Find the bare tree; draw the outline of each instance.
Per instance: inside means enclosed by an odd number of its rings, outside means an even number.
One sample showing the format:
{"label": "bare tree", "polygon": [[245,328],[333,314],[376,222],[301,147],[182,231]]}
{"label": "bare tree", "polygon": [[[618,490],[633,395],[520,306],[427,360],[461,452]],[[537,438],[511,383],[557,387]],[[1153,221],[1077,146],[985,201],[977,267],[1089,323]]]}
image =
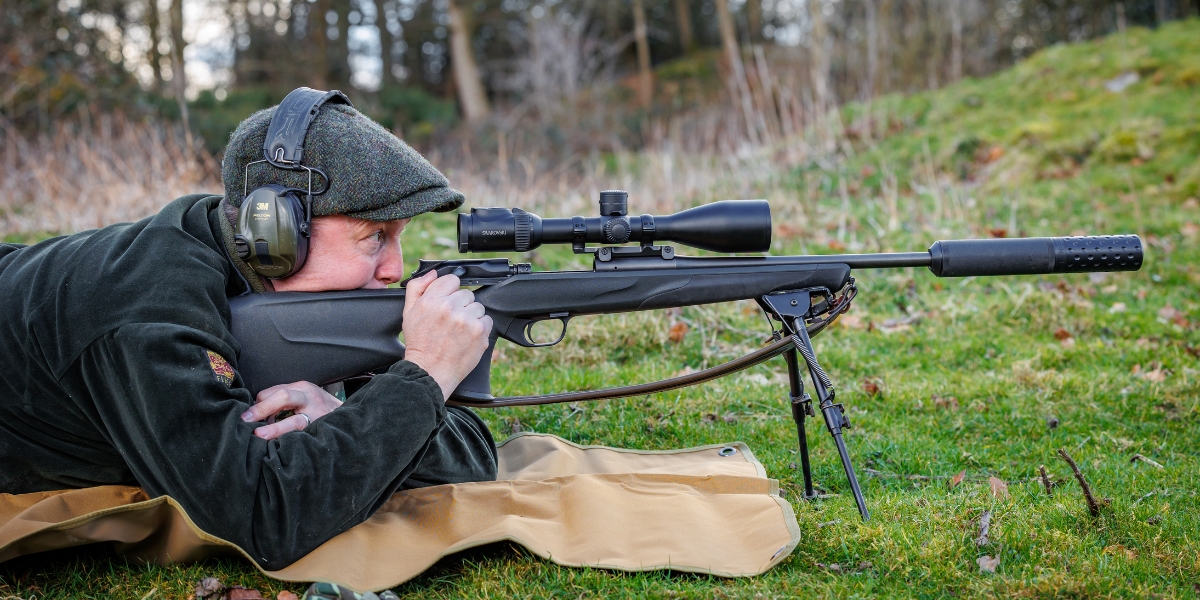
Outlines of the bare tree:
{"label": "bare tree", "polygon": [[739,46],[734,28],[733,19],[728,7],[728,0],[717,0],[716,5],[719,30],[724,51],[731,70],[731,91],[733,95],[739,97],[747,129],[747,135],[755,146],[761,143],[756,125],[755,114]]}
{"label": "bare tree", "polygon": [[694,49],[695,45],[691,14],[690,8],[688,0],[674,0],[673,2],[676,14],[676,18],[679,34],[680,47],[682,52],[687,53]]}
{"label": "bare tree", "polygon": [[490,107],[481,80],[471,43],[472,26],[456,0],[450,0],[447,4],[450,24],[450,49],[455,85],[463,114],[468,123],[479,123],[489,115]]}
{"label": "bare tree", "polygon": [[647,28],[643,0],[633,0],[634,33],[638,62],[638,93],[639,101],[642,106],[649,106],[652,100],[653,88],[652,76],[650,69],[650,55],[647,37]]}
{"label": "bare tree", "polygon": [[960,81],[962,77],[962,64],[963,60],[962,35],[963,26],[962,15],[962,0],[947,0],[949,4],[949,10],[951,25],[951,73],[950,77],[952,82]]}
{"label": "bare tree", "polygon": [[745,6],[748,26],[749,30],[749,41],[752,45],[762,42],[762,35],[763,25],[761,0],[746,0]]}
{"label": "bare tree", "polygon": [[876,81],[878,76],[879,48],[878,0],[863,0],[865,12],[866,42],[867,46],[866,71],[863,88],[863,96],[869,100],[874,98]]}
{"label": "bare tree", "polygon": [[394,43],[391,32],[388,28],[387,7],[389,3],[385,0],[374,0],[375,10],[375,24],[379,32],[381,48],[380,53],[382,64],[380,85],[385,87],[394,80],[393,69],[394,62],[392,52],[394,47]]}
{"label": "bare tree", "polygon": [[829,108],[828,87],[830,64],[826,43],[827,35],[827,28],[821,0],[807,0],[812,29],[812,36],[810,42],[810,76],[813,93],[814,110],[818,120],[823,120],[824,113]]}
{"label": "bare tree", "polygon": [[163,89],[162,70],[162,54],[159,49],[160,41],[160,30],[161,22],[158,4],[157,0],[146,0],[146,22],[149,34],[150,46],[147,53],[147,60],[153,72],[154,80],[154,90],[157,94],[161,94]]}
{"label": "bare tree", "polygon": [[183,16],[183,0],[171,0],[169,14],[172,45],[172,77],[177,89],[186,90],[187,83],[186,79],[184,59],[185,42],[183,34],[184,29]]}

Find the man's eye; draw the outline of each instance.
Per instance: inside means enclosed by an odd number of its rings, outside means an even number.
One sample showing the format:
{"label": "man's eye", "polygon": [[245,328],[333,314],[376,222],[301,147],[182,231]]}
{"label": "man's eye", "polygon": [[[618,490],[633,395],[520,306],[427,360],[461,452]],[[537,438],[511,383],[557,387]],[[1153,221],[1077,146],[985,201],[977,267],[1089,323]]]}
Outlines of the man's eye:
{"label": "man's eye", "polygon": [[371,237],[372,240],[380,244],[384,239],[384,231],[380,230],[373,233]]}

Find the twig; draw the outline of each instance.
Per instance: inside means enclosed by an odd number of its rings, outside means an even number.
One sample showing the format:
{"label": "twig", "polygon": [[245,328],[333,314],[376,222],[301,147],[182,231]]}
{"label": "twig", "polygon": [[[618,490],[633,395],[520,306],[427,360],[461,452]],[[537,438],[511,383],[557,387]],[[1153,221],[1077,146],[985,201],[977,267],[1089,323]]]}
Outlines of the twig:
{"label": "twig", "polygon": [[1157,494],[1157,490],[1154,490],[1143,495],[1136,500],[1132,503],[1131,508],[1136,506],[1142,501],[1146,499]]}
{"label": "twig", "polygon": [[1139,453],[1133,456],[1130,461],[1132,463],[1139,461],[1143,462],[1159,469],[1164,469],[1163,465]]}
{"label": "twig", "polygon": [[992,514],[991,510],[985,510],[981,517],[979,525],[980,529],[980,533],[978,537],[975,541],[977,547],[982,547],[988,545],[990,542],[988,536]]}
{"label": "twig", "polygon": [[1052,485],[1047,473],[1046,469],[1044,465],[1040,465],[1039,468],[1041,482],[1042,482],[1045,488],[1046,492],[1048,496],[1052,496]]}
{"label": "twig", "polygon": [[1101,504],[1097,501],[1083,475],[1073,459],[1069,456],[1065,450],[1060,448],[1057,453],[1071,468],[1077,480],[1080,484],[1086,500],[1089,512],[1094,517],[1099,517],[1101,508]]}

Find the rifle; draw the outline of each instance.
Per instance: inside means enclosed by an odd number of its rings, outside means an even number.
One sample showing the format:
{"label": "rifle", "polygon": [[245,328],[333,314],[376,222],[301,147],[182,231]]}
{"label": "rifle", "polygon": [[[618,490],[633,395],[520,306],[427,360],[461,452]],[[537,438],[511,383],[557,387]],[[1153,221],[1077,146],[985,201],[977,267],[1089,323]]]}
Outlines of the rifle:
{"label": "rifle", "polygon": [[[835,385],[819,363],[810,340],[848,309],[858,291],[851,269],[927,267],[938,277],[984,276],[1139,270],[1143,259],[1142,243],[1136,235],[936,241],[926,252],[788,256],[684,257],[659,242],[673,241],[704,250],[727,253],[767,252],[771,244],[770,206],[763,200],[720,201],[664,216],[629,217],[625,191],[601,192],[599,217],[545,219],[517,208],[476,208],[458,218],[459,251],[528,251],[547,243],[570,243],[577,254],[593,254],[593,270],[534,272],[530,265],[501,258],[422,261],[409,279],[433,272],[458,275],[463,286],[476,286],[475,297],[494,322],[489,344],[479,363],[450,397],[451,404],[482,408],[626,397],[660,392],[701,383],[745,369],[782,354],[788,369],[790,407],[797,432],[806,499],[814,497],[805,421],[819,410],[835,443],[862,519],[870,517],[841,432],[849,425],[843,405],[835,402]],[[564,338],[569,320],[577,316],[670,308],[753,298],[777,326],[769,344],[741,358],[701,371],[661,381],[614,388],[533,396],[493,397],[490,385],[491,356],[498,337],[526,347],[554,346]],[[348,380],[385,368],[404,357],[400,339],[406,279],[400,288],[311,293],[287,292],[244,295],[230,300],[232,333],[242,346],[237,367],[245,385],[254,395],[270,386],[304,380],[323,385]],[[540,336],[533,331],[543,322],[562,326],[556,335]],[[801,356],[816,397],[805,392]]]}

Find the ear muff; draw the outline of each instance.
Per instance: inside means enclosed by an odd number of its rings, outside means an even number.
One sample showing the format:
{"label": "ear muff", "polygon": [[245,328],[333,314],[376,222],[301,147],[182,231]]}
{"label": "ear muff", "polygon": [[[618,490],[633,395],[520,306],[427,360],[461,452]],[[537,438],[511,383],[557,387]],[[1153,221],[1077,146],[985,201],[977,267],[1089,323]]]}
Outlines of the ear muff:
{"label": "ear muff", "polygon": [[256,273],[269,278],[282,278],[292,275],[302,267],[307,256],[309,244],[305,206],[295,190],[276,185],[269,185],[255,188],[244,200],[238,214],[238,234],[235,239],[239,255]]}
{"label": "ear muff", "polygon": [[[323,103],[330,102],[352,105],[347,97],[337,90],[327,92],[301,87],[289,93],[277,108],[269,124],[264,144],[264,159],[246,164],[243,175],[244,187],[249,179],[249,170],[252,165],[264,163],[278,169],[307,172],[308,185],[306,191],[272,184],[259,187],[249,192],[243,188],[243,201],[239,209],[235,243],[238,255],[259,275],[274,279],[288,277],[301,269],[308,254],[311,217],[312,197],[329,191],[330,178],[320,169],[303,165],[304,141],[308,129]],[[322,185],[321,190],[313,190],[313,172],[319,175]]]}

